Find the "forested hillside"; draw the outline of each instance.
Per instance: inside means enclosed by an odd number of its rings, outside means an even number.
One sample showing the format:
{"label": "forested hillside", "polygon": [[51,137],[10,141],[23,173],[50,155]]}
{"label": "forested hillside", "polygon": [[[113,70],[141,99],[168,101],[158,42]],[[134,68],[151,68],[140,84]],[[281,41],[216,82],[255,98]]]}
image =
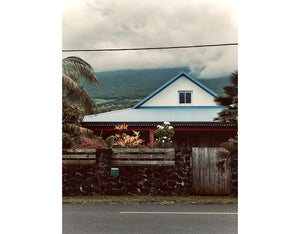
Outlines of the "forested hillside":
{"label": "forested hillside", "polygon": [[[154,91],[179,73],[183,71],[190,74],[190,69],[187,67],[178,67],[176,68],[154,69],[130,70],[122,70],[99,72],[96,73],[101,85],[94,87],[87,84],[82,84],[87,90],[91,97],[93,97],[98,105],[101,112],[125,108],[134,105]],[[222,94],[222,87],[229,84],[229,73],[228,76],[207,79],[203,78],[199,79],[200,82],[218,94]]]}

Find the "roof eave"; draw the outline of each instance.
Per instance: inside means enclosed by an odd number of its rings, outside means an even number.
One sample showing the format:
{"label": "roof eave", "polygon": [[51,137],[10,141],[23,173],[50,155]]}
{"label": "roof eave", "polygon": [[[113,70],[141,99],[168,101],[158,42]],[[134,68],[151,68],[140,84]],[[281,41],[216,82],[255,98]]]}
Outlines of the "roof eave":
{"label": "roof eave", "polygon": [[[82,123],[83,127],[111,127],[126,123],[128,126],[137,127],[155,127],[160,124],[162,124],[162,122],[84,122]],[[231,123],[227,122],[170,122],[170,124],[174,127],[237,127]]]}
{"label": "roof eave", "polygon": [[149,95],[134,106],[133,105],[132,109],[136,109],[139,107],[154,96],[160,92],[176,80],[183,75],[194,83],[201,88],[216,98],[218,95],[207,87],[205,86],[195,79],[187,74],[188,73],[184,72],[185,71],[181,72],[175,76],[170,80],[162,86]]}

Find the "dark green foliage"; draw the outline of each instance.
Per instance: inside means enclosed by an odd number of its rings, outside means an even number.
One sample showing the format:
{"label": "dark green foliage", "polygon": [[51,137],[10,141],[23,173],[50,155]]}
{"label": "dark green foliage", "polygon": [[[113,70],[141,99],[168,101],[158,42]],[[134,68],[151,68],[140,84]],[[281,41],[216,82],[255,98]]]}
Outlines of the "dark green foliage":
{"label": "dark green foliage", "polygon": [[93,132],[80,126],[80,124],[85,114],[91,114],[96,112],[97,106],[94,101],[89,95],[88,93],[79,83],[84,80],[86,82],[90,84],[94,84],[98,85],[100,84],[91,65],[79,57],[73,56],[62,59],[62,100],[63,104],[62,113],[62,121],[63,143],[63,148],[71,148],[75,140],[79,139],[81,135],[85,136],[89,135]]}
{"label": "dark green foliage", "polygon": [[76,140],[80,138],[81,135],[89,135],[93,132],[85,128],[81,127],[81,122],[83,119],[84,115],[84,111],[82,107],[81,106],[72,104],[67,102],[63,102],[62,119],[62,127],[63,133],[66,133]]}
{"label": "dark green foliage", "polygon": [[67,102],[63,102],[62,116],[62,120],[63,124],[69,123],[78,125],[79,127],[81,122],[82,121],[84,116],[84,112],[83,108],[78,105],[75,105]]}
{"label": "dark green foliage", "polygon": [[238,122],[238,71],[235,72],[231,74],[231,86],[225,86],[224,88],[225,96],[221,96],[216,98],[215,99],[216,102],[223,106],[224,106],[228,107],[219,113],[218,112],[218,117],[215,118],[215,120],[219,120],[223,122],[228,122],[228,121],[237,126]]}
{"label": "dark green foliage", "polygon": [[228,85],[230,84],[230,80],[229,76],[219,76],[221,77],[213,78],[202,78],[198,79],[202,84],[206,86],[217,94],[220,95],[224,95],[225,93],[223,87]]}
{"label": "dark green foliage", "polygon": [[218,168],[223,171],[225,170],[225,166],[227,162],[230,157],[237,157],[238,151],[238,139],[236,135],[234,138],[230,138],[227,142],[221,143],[217,152],[217,155],[220,161],[217,164]]}
{"label": "dark green foliage", "polygon": [[171,140],[175,133],[175,132],[169,122],[164,122],[164,123],[161,127],[161,125],[156,126],[158,127],[158,129],[154,131],[154,134],[157,138],[155,142],[154,146],[158,148],[167,148],[172,146],[172,140]]}
{"label": "dark green foliage", "polygon": [[74,146],[75,139],[70,136],[71,135],[67,133],[63,133],[62,136],[63,149],[67,149],[72,148],[73,144]]}
{"label": "dark green foliage", "polygon": [[68,57],[63,59],[62,66],[63,74],[68,76],[74,80],[77,84],[80,80],[84,80],[90,84],[95,84],[99,85],[100,84],[95,74],[93,67],[88,63],[79,57],[75,56],[70,56]]}
{"label": "dark green foliage", "polygon": [[62,86],[63,102],[68,102],[82,105],[86,114],[91,114],[96,112],[97,106],[94,101],[89,95],[87,91],[80,85],[80,82],[85,82],[91,85],[100,85],[99,81],[95,74],[94,70],[91,65],[79,57],[73,56],[62,59]]}
{"label": "dark green foliage", "polygon": [[[224,87],[224,91],[226,95],[216,98],[215,101],[222,105],[228,107],[220,112],[215,120],[219,120],[223,122],[230,122],[236,126],[238,125],[238,71],[231,74],[231,86]],[[238,156],[238,136],[233,137],[235,138],[231,138],[226,142],[220,144],[218,149],[217,154],[220,160],[217,164],[218,168],[224,171],[225,167],[227,163],[230,158],[232,159]]]}
{"label": "dark green foliage", "polygon": [[113,101],[109,101],[102,104],[98,104],[98,109],[99,113],[100,113],[117,110],[133,107],[136,104],[143,99],[132,99],[134,100],[128,99],[114,99]]}
{"label": "dark green foliage", "polygon": [[179,68],[161,69],[153,69],[131,70],[122,70],[101,72],[97,72],[96,75],[101,83],[101,87],[92,87],[86,83],[82,83],[84,87],[93,98],[118,99],[120,100],[125,98],[130,99],[144,98],[145,97],[154,91],[165,83],[180,72],[183,71],[188,72],[190,68],[184,67],[177,67]]}

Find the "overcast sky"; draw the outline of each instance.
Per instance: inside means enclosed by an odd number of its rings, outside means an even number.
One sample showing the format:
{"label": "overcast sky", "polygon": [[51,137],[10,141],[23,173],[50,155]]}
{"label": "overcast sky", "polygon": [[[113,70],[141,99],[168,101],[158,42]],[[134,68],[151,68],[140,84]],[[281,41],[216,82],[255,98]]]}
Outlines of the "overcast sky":
{"label": "overcast sky", "polygon": [[[155,1],[139,0],[85,0],[75,1],[69,0],[65,5],[62,16],[63,28],[63,49],[90,49],[113,48],[149,47],[229,43],[238,42],[237,33],[238,22],[235,1],[193,0],[159,0]],[[215,77],[230,73],[237,69],[237,46],[230,46],[226,47],[219,47],[184,49],[149,51],[103,52],[83,52],[63,53],[63,57],[72,56],[80,56],[92,65],[97,72],[110,70],[123,69],[164,68],[182,66],[188,66],[194,71],[198,71],[199,77]]]}

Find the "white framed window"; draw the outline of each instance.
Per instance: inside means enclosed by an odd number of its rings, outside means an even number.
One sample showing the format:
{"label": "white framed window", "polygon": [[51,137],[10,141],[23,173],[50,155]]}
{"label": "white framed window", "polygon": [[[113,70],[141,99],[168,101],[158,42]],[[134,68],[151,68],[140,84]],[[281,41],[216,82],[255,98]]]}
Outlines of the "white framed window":
{"label": "white framed window", "polygon": [[182,91],[178,91],[179,95],[179,104],[188,104],[192,103],[192,91],[190,90],[180,90]]}

